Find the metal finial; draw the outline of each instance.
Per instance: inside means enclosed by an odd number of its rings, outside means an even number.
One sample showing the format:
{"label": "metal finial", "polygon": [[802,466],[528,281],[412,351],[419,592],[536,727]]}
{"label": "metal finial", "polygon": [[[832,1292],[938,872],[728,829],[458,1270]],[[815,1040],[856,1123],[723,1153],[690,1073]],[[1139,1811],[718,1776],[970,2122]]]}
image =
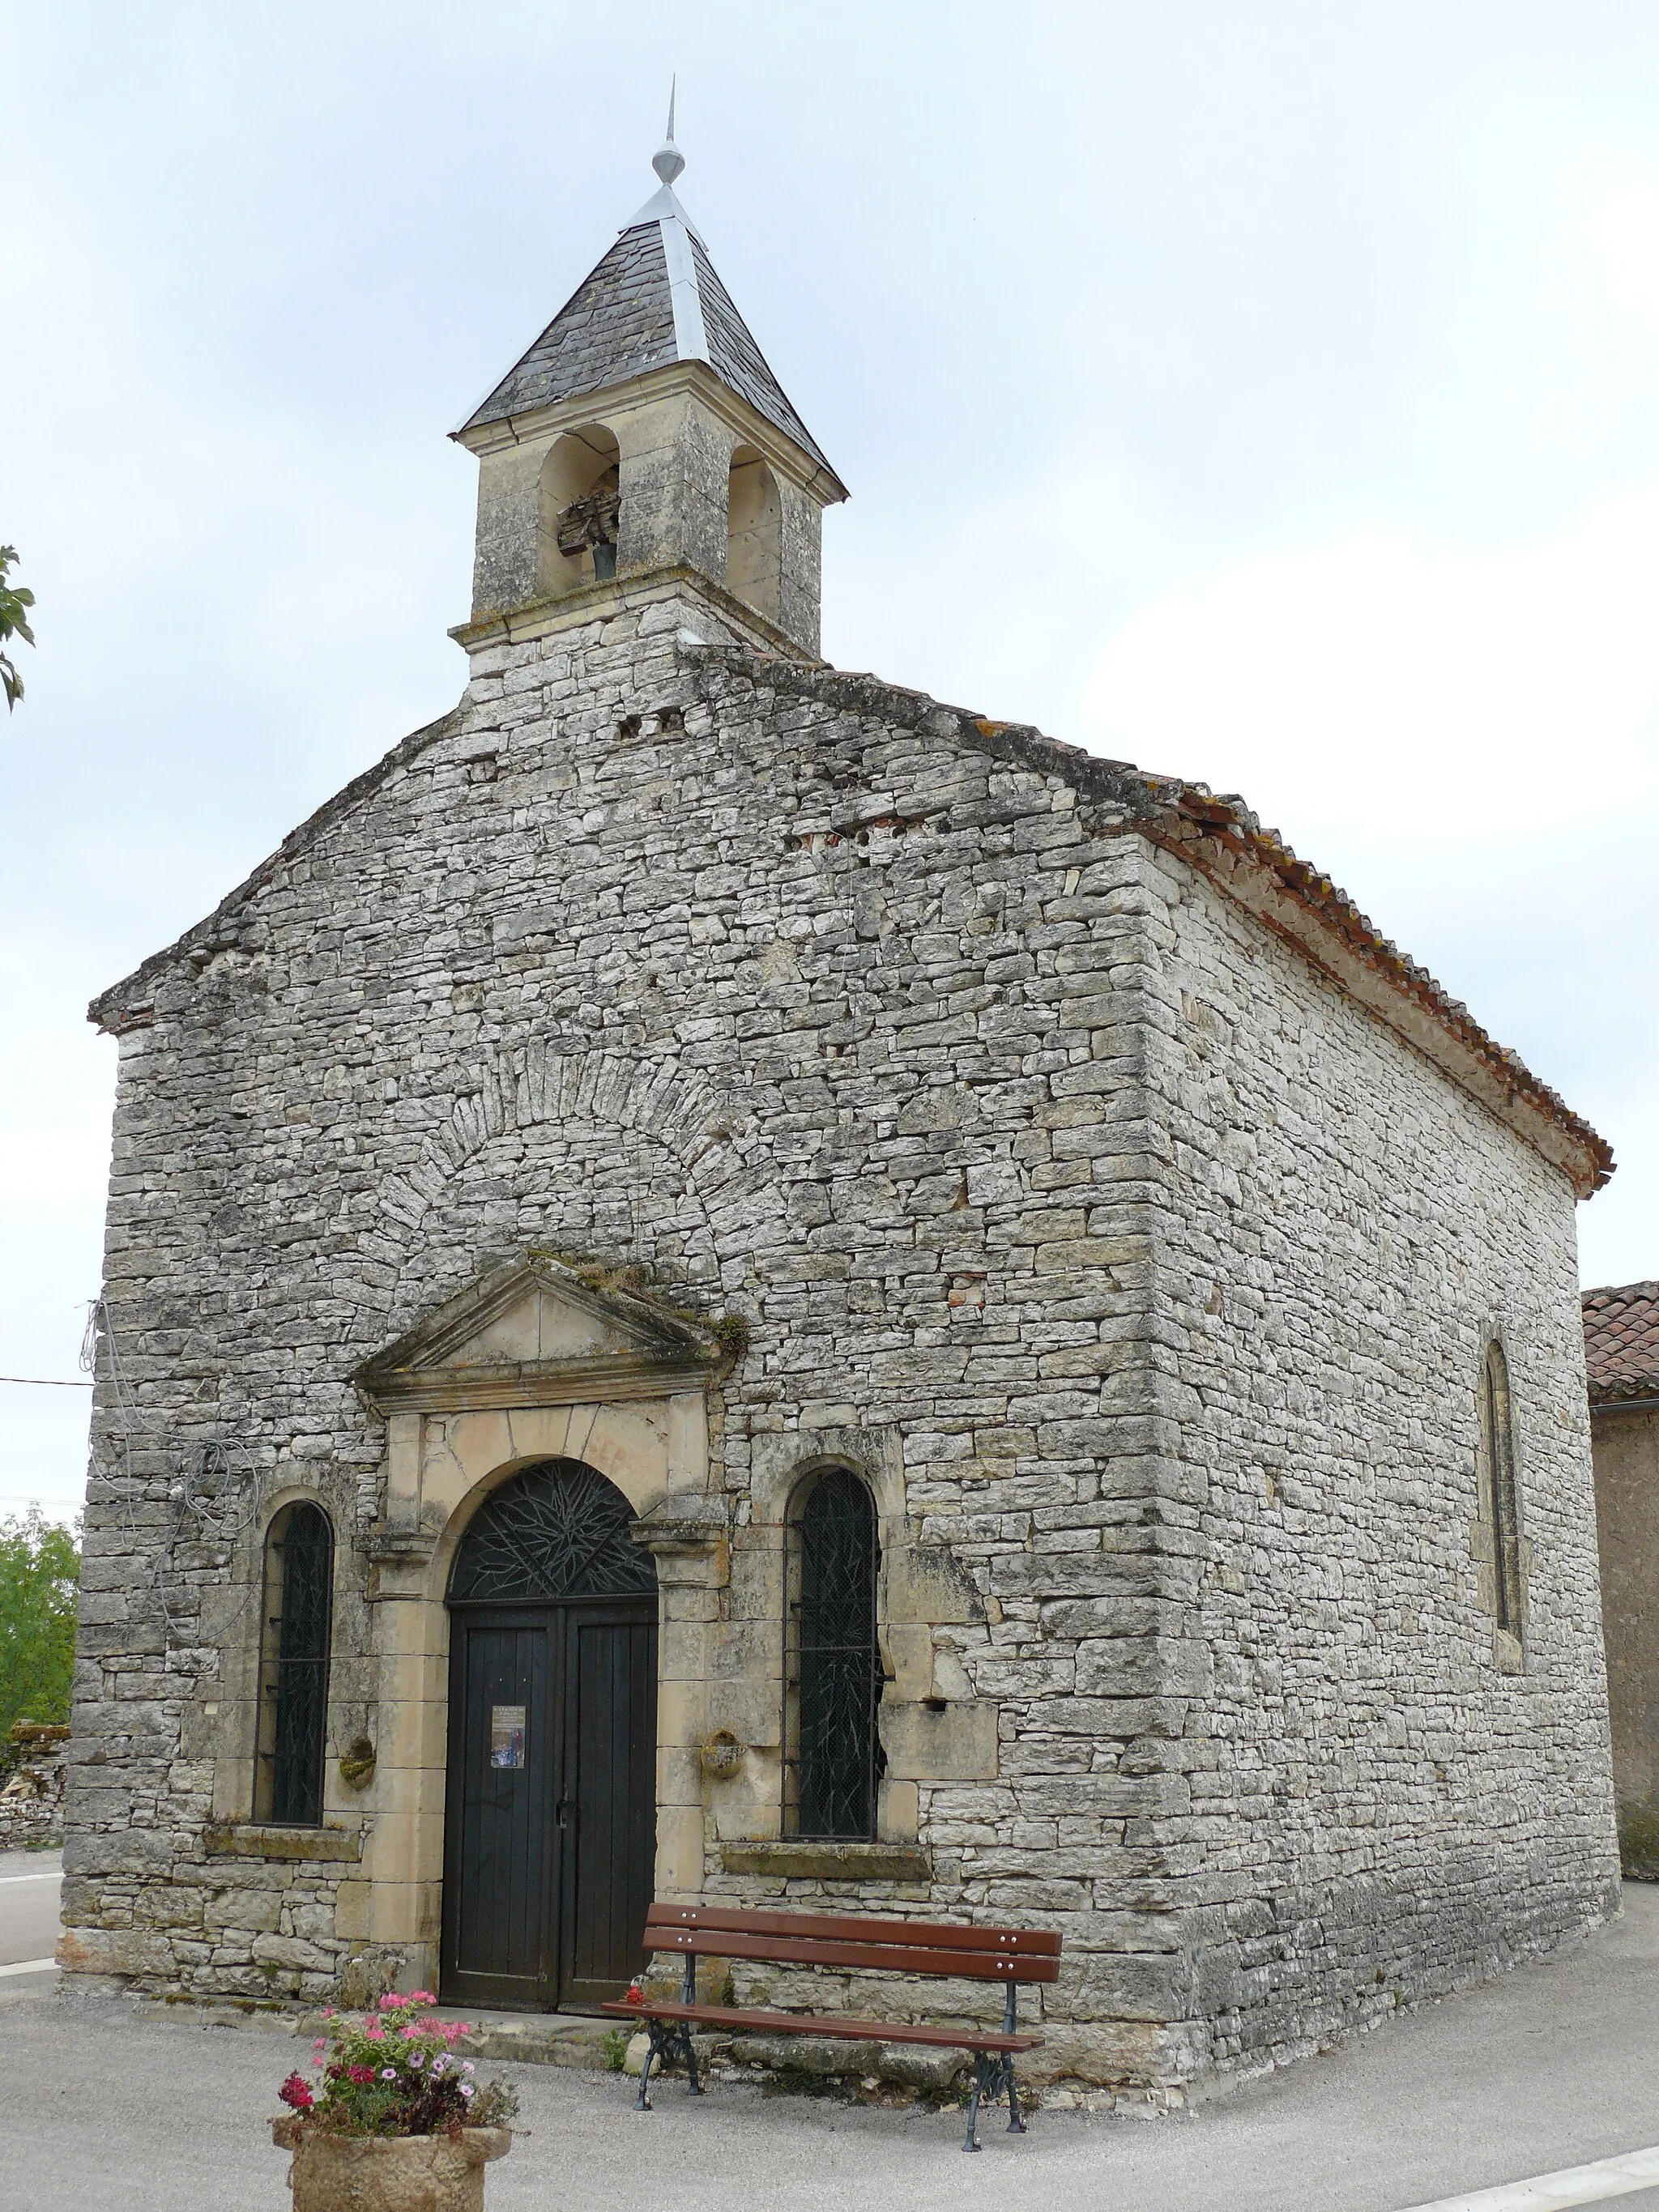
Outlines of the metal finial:
{"label": "metal finial", "polygon": [[671,186],[687,165],[674,142],[675,106],[678,77],[671,79],[671,98],[665,142],[653,158],[652,167],[664,185]]}

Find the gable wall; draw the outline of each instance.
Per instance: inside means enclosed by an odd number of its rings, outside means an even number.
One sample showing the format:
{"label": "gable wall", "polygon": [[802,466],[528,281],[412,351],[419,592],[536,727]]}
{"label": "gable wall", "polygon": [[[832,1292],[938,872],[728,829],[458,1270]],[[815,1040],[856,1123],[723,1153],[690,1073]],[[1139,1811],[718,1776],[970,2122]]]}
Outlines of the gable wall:
{"label": "gable wall", "polygon": [[[468,710],[276,872],[198,972],[180,959],[156,988],[155,1024],[129,1038],[111,1199],[106,1296],[123,1371],[149,1425],[143,1499],[129,1503],[110,1390],[99,1396],[69,1907],[86,1964],[188,1990],[318,1994],[354,1952],[374,1964],[371,1921],[326,1909],[345,1869],[227,1859],[204,1844],[247,1718],[222,1687],[249,1632],[211,1546],[173,1557],[171,1638],[141,1597],[187,1443],[228,1435],[246,1486],[206,1533],[226,1529],[246,1589],[269,1498],[300,1482],[325,1498],[343,1538],[337,1674],[371,1732],[375,1531],[385,1521],[384,1437],[349,1385],[354,1366],[499,1259],[527,1248],[650,1267],[659,1289],[702,1315],[744,1314],[750,1347],[710,1407],[708,1455],[737,1527],[704,1657],[749,1745],[743,1784],[707,1798],[705,1887],[756,1896],[819,1893],[744,1856],[777,1830],[780,1512],[801,1468],[830,1449],[870,1462],[882,1506],[887,1598],[884,1833],[932,1869],[872,1879],[860,1893],[927,1909],[1063,1920],[1070,1944],[1054,2063],[1121,2079],[1167,2074],[1153,1919],[1158,1863],[1127,1837],[1164,1786],[1130,1755],[1156,1712],[1160,1571],[1140,1510],[1155,1459],[1145,1398],[1146,1170],[1137,1057],[1149,856],[1137,841],[1085,835],[1064,783],[962,750],[954,720],[934,733],[757,688],[751,667],[680,645],[674,631],[711,618],[695,600],[477,657]],[[218,1882],[271,1891],[270,1940],[173,1924]],[[331,1740],[329,1820],[350,1832],[373,1823],[390,1779],[353,1791],[336,1775]],[[136,1692],[148,1720],[143,1754],[117,1723]],[[951,1710],[937,1729],[921,1701],[944,1690]]]}

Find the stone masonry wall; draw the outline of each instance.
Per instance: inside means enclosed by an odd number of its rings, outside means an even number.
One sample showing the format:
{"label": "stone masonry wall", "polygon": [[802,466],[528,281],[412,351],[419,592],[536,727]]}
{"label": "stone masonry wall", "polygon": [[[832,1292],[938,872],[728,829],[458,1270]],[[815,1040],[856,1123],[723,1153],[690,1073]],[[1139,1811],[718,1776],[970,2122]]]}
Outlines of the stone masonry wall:
{"label": "stone masonry wall", "polygon": [[[729,647],[693,591],[577,629],[477,651],[464,704],[332,803],[205,925],[100,1003],[123,1038],[66,1862],[73,1962],[159,1987],[310,1994],[374,1969],[341,1862],[237,1856],[225,1830],[248,1819],[257,1527],[278,1498],[314,1490],[334,1516],[340,1547],[327,1820],[349,1853],[375,1803],[335,1763],[374,1714],[365,1546],[382,1509],[384,1437],[349,1385],[354,1366],[494,1262],[531,1247],[644,1269],[669,1297],[750,1322],[749,1350],[709,1407],[713,1473],[738,1523],[728,1617],[739,1665],[750,1486],[860,1432],[893,1449],[914,1562],[943,1555],[977,1601],[894,1662],[883,1728],[895,1745],[930,1688],[995,1719],[990,1771],[889,1784],[885,1818],[932,1855],[930,1881],[866,1887],[869,1903],[1061,1928],[1064,1978],[1044,1999],[1054,2071],[1158,2089],[1248,2048],[1285,2051],[1346,2014],[1368,1928],[1384,1925],[1402,1988],[1591,1910],[1592,1817],[1568,1798],[1568,1752],[1595,1755],[1594,1611],[1579,1572],[1575,1435],[1561,1430],[1555,1556],[1538,1567],[1539,1684],[1481,1689],[1465,1552],[1376,1501],[1362,1414],[1401,1404],[1462,1421],[1473,1371],[1421,1316],[1394,1329],[1395,1395],[1358,1393],[1365,1224],[1397,1240],[1383,1282],[1397,1302],[1448,1190],[1468,1239],[1486,1207],[1484,1273],[1445,1274],[1444,1294],[1506,1299],[1550,1364],[1564,1200],[1540,1169],[1379,1027],[1202,903],[1054,750],[869,680],[765,664]],[[1329,1680],[1328,1526],[1352,1534],[1352,1601],[1387,1631],[1431,1614],[1394,1659],[1391,1702]],[[1502,1862],[1516,1902],[1502,1924],[1474,1909],[1478,1814],[1507,1780],[1529,1821]],[[1364,1862],[1328,1837],[1388,1782],[1392,1715],[1404,1714],[1412,1805],[1376,1829]],[[1448,1804],[1459,1821],[1458,1869],[1413,1923],[1361,1901],[1422,1873]],[[710,1815],[708,1886],[805,1900],[817,1885],[732,1872]],[[1347,1123],[1368,1083],[1398,1103],[1369,1157],[1352,1157]],[[1306,1934],[1322,1881],[1338,1899],[1307,1974],[1261,1952]],[[1440,1781],[1462,1713],[1473,1717],[1480,1783]],[[1449,1515],[1455,1480],[1428,1445],[1389,1484],[1441,1484]],[[1353,1748],[1277,1759],[1270,1739],[1328,1741],[1339,1709]],[[1305,1367],[1309,1341],[1340,1343],[1351,1385]],[[1331,1066],[1306,1092],[1306,1036],[1329,1031]],[[1527,1464],[1546,1461],[1547,1416],[1531,1412]],[[1299,1103],[1318,1143],[1317,1178],[1289,1110]],[[1255,1382],[1273,1329],[1286,1379]]]}
{"label": "stone masonry wall", "polygon": [[[1618,1906],[1595,1527],[1571,1189],[1516,1136],[1194,872],[1160,856],[1169,897],[1148,1010],[1158,1047],[1150,1055],[1168,1139],[1158,1252],[1156,1352],[1178,1473],[1170,1536],[1188,1558],[1194,1608],[1179,1761],[1192,1794],[1186,1814],[1157,1827],[1183,1875],[1180,1979],[1223,2064],[1297,2056],[1355,2022],[1509,1962]],[[1491,1336],[1505,1346],[1513,1395],[1527,1596],[1523,1671],[1501,1666],[1477,1562],[1478,1381]]]}

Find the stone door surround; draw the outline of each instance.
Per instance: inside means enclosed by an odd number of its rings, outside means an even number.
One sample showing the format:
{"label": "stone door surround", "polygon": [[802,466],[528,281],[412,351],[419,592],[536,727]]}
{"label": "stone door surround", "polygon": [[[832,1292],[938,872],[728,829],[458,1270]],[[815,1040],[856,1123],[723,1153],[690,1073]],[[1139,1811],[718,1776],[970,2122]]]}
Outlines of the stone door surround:
{"label": "stone door surround", "polygon": [[726,1571],[726,1514],[710,1511],[705,1390],[726,1363],[716,1335],[634,1291],[538,1254],[485,1277],[356,1372],[359,1391],[386,1423],[386,1514],[367,1542],[380,1695],[380,1739],[372,1822],[360,1869],[340,1887],[338,1932],[380,1950],[397,1950],[417,1978],[435,1973],[441,1917],[449,1625],[444,1595],[459,1537],[485,1497],[520,1467],[544,1459],[580,1459],[609,1478],[653,1528],[659,1587],[657,1893],[697,1889],[702,1873],[702,1666],[706,1589]]}

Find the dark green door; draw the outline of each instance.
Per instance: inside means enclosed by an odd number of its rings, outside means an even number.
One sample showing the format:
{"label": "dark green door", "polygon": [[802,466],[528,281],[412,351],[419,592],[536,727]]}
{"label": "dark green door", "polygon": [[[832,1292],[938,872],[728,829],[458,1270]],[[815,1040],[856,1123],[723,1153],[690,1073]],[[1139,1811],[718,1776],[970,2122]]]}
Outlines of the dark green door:
{"label": "dark green door", "polygon": [[487,1501],[463,1540],[451,1584],[450,1717],[441,1992],[446,2002],[511,2009],[592,2008],[619,1993],[646,1963],[642,1929],[653,1893],[655,1849],[656,1605],[653,1563],[627,1536],[628,1501],[594,1471],[570,1462],[526,1468]]}

